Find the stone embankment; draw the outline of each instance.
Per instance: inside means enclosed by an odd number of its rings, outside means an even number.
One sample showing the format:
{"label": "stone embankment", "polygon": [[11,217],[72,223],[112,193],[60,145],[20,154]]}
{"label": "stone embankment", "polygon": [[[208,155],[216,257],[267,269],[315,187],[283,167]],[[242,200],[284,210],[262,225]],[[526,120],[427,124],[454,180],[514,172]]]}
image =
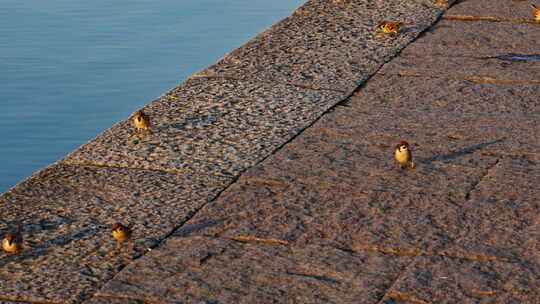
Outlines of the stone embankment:
{"label": "stone embankment", "polygon": [[[446,4],[437,0],[322,0],[310,1],[282,21],[145,107],[155,125],[151,134],[137,135],[127,121],[120,122],[65,158],[39,172],[0,197],[2,236],[22,222],[26,248],[21,256],[2,255],[0,259],[0,301],[4,303],[442,303],[540,303],[540,124],[540,24],[533,23],[527,1],[479,0]],[[133,225],[135,250],[115,251],[110,226],[117,221]],[[392,147],[398,140],[410,141],[418,168],[411,170],[397,170]],[[379,35],[378,22],[384,20],[406,22],[399,35]]]}

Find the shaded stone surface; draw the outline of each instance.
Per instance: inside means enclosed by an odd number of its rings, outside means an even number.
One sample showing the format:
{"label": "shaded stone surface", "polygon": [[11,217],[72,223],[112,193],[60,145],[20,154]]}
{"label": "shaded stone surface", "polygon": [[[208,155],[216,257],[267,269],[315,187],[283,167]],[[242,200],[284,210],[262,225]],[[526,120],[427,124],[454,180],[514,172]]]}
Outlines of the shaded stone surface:
{"label": "shaded stone surface", "polygon": [[540,294],[536,285],[529,283],[538,281],[538,274],[521,264],[492,261],[479,261],[441,257],[419,257],[409,268],[406,274],[400,277],[392,289],[387,292],[384,298],[380,303],[456,303],[456,300],[460,303],[537,303],[540,299]]}
{"label": "shaded stone surface", "polygon": [[460,15],[480,17],[512,18],[516,18],[520,19],[523,18],[532,20],[532,15],[530,6],[528,1],[521,1],[495,1],[486,1],[459,1],[453,6],[449,12],[452,15]]}
{"label": "shaded stone surface", "polygon": [[[484,57],[505,55],[510,54],[539,54],[538,45],[540,42],[540,32],[537,24],[522,23],[466,22],[458,20],[446,20],[442,19],[435,25],[424,32],[420,36],[414,43],[407,46],[400,54],[400,56],[420,56],[431,54],[438,57],[440,61],[446,60],[447,57],[454,58],[465,56],[470,56],[477,59]],[[499,59],[499,65],[508,64],[512,63],[512,61]],[[538,63],[538,61],[533,61],[523,63],[518,61],[513,61],[525,65],[533,63]],[[445,13],[445,15],[451,15],[454,11],[454,7]],[[508,37],[515,37],[515,39],[508,39]],[[472,3],[476,1],[468,1]]]}
{"label": "shaded stone surface", "polygon": [[[382,72],[397,72],[415,74],[443,75],[462,78],[492,78],[510,80],[536,80],[538,85],[540,54],[538,47],[540,40],[540,34],[538,30],[538,24],[530,23],[476,21],[448,20],[443,19],[426,31],[412,44],[403,50],[399,57],[383,67]],[[528,2],[503,1],[495,5],[487,1],[462,1],[447,10],[442,17],[459,15],[507,18],[531,18],[530,9]]]}
{"label": "shaded stone surface", "polygon": [[153,126],[150,134],[137,134],[129,121],[124,121],[119,123],[65,158],[64,162],[74,164],[92,164],[156,170],[163,170],[175,172],[232,176],[237,175],[263,158],[307,126],[327,109],[344,98],[344,94],[339,92],[310,90],[286,85],[259,83],[247,81],[198,79],[186,81],[177,88],[146,106],[145,111],[151,118]]}
{"label": "shaded stone surface", "polygon": [[[322,1],[309,1],[294,12],[293,16],[284,19],[236,50],[227,55],[216,64],[198,73],[198,75],[217,75],[277,82],[282,83],[291,83],[350,91],[354,89],[413,39],[423,30],[435,21],[442,11],[442,8],[426,5],[435,2],[411,1],[338,1],[324,0]],[[409,23],[398,36],[376,37],[381,33],[376,24],[384,20]]]}
{"label": "shaded stone surface", "polygon": [[[89,303],[107,303],[102,300],[114,298],[116,303],[129,303],[126,299],[138,299],[153,303],[306,303],[373,303],[381,298],[385,289],[405,267],[411,258],[372,254],[357,254],[330,247],[311,246],[298,248],[277,244],[243,243],[225,239],[206,237],[196,237],[182,238],[172,237],[157,250],[150,253],[147,258],[140,260],[125,269],[102,289]],[[117,299],[119,294],[124,299]]]}
{"label": "shaded stone surface", "polygon": [[[228,178],[175,174],[143,170],[53,165],[28,179],[0,197],[0,208],[2,212],[0,235],[4,235],[22,223],[25,249],[20,257],[1,253],[0,266],[0,293],[10,298],[29,301],[78,302],[87,297],[131,261],[145,252],[145,248],[156,246],[163,238],[231,182]],[[111,225],[116,221],[131,225],[134,230],[133,242],[135,250],[130,252],[126,247],[117,252],[111,233]]]}
{"label": "shaded stone surface", "polygon": [[[145,107],[154,124],[151,134],[136,134],[128,121],[122,121],[74,153],[0,197],[0,207],[5,211],[0,233],[5,234],[22,220],[28,249],[21,257],[3,256],[0,260],[0,291],[16,300],[115,303],[451,303],[487,303],[538,302],[539,265],[538,146],[539,83],[484,83],[438,78],[376,75],[346,102],[318,118],[414,38],[443,11],[434,1],[312,1],[216,64]],[[502,52],[533,50],[521,41],[531,24],[472,23],[445,20],[433,33],[424,35],[383,68],[386,73],[444,74],[453,77],[499,77],[503,79],[528,80],[538,67],[469,55],[499,46]],[[135,252],[114,252],[109,225],[115,221],[129,222],[135,227]],[[417,166],[414,170],[397,170],[392,147],[398,140],[410,141]],[[374,39],[380,20],[411,22],[399,36]],[[417,56],[417,49],[427,50],[429,45],[451,46],[440,56]],[[456,8],[471,4],[470,13],[489,1],[461,1]],[[247,169],[237,182],[221,193],[238,175]],[[137,261],[146,248],[158,246]],[[230,77],[250,80],[218,79]],[[87,164],[111,167],[81,166]]]}
{"label": "shaded stone surface", "polygon": [[420,59],[413,57],[400,57],[390,62],[383,67],[379,72],[386,73],[399,73],[414,74],[435,75],[442,75],[454,78],[493,79],[518,81],[535,80],[540,84],[540,79],[537,78],[540,73],[540,65],[520,62],[511,62],[505,61],[495,58],[486,58],[482,59],[458,57],[459,58],[450,57],[440,58],[437,56],[427,56]]}
{"label": "shaded stone surface", "polygon": [[332,127],[335,133],[354,132],[350,129],[361,129],[364,136],[377,135],[375,140],[384,140],[391,144],[403,138],[416,146],[412,147],[422,159],[418,162],[449,162],[455,164],[475,152],[486,155],[501,153],[536,154],[539,148],[537,117],[540,109],[535,97],[540,93],[540,84],[480,83],[455,80],[377,75],[348,103],[346,108],[337,114],[341,118],[332,120]]}
{"label": "shaded stone surface", "polygon": [[540,274],[540,200],[540,164],[539,160],[533,160],[525,158],[507,158],[499,159],[498,164],[491,169],[475,187],[470,196],[470,202],[467,206],[466,213],[469,224],[467,228],[468,233],[456,243],[455,248],[464,251],[473,249],[478,252],[504,260],[525,265],[534,273]]}
{"label": "shaded stone surface", "polygon": [[472,192],[470,201],[464,206],[465,220],[462,230],[464,234],[451,246],[439,252],[439,257],[419,257],[387,293],[383,303],[399,303],[398,299],[409,298],[429,303],[455,303],[456,298],[462,303],[540,303],[540,293],[538,288],[540,280],[540,206],[538,199],[540,192],[540,164],[536,161],[524,158],[503,158],[485,175]]}

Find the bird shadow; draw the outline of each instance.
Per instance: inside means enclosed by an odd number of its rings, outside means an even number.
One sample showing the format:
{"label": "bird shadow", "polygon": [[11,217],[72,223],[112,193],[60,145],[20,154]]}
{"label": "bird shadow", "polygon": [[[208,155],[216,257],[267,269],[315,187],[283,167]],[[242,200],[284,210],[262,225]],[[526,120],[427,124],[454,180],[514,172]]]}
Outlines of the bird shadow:
{"label": "bird shadow", "polygon": [[0,257],[0,268],[4,267],[7,264],[13,262],[20,263],[26,260],[34,259],[40,256],[44,256],[49,254],[53,251],[50,249],[37,249],[32,247],[24,246],[20,254],[4,253]]}
{"label": "bird shadow", "polygon": [[470,154],[494,144],[499,143],[505,141],[501,138],[496,140],[495,140],[470,146],[463,149],[446,154],[433,156],[433,157],[424,158],[420,159],[422,163],[430,163],[434,161],[447,161],[455,159],[461,157],[465,155]]}
{"label": "bird shadow", "polygon": [[414,32],[418,32],[423,30],[427,27],[424,26],[415,25],[411,26],[406,26],[401,28],[399,32],[402,33]]}
{"label": "bird shadow", "polygon": [[185,118],[182,122],[173,123],[166,125],[161,128],[166,129],[170,128],[175,129],[185,130],[187,126],[192,126],[196,127],[202,125],[215,124],[221,118],[228,113],[217,113],[215,114],[208,114],[190,117]]}
{"label": "bird shadow", "polygon": [[200,223],[186,227],[183,227],[179,229],[174,234],[175,236],[186,237],[193,233],[195,233],[203,230],[207,228],[215,226],[224,221],[228,219],[230,217],[223,217],[212,221],[208,221]]}

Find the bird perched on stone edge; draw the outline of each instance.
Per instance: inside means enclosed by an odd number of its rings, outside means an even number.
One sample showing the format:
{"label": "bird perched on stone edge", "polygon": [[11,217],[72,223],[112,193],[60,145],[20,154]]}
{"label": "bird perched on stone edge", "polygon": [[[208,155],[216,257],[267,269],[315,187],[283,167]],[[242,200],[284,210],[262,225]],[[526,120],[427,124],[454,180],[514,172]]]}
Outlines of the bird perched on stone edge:
{"label": "bird perched on stone edge", "polygon": [[399,32],[400,28],[406,25],[405,23],[399,22],[382,21],[378,23],[378,27],[384,32],[382,33],[391,34],[399,34]]}
{"label": "bird perched on stone edge", "polygon": [[530,4],[532,9],[532,14],[534,18],[535,21],[540,23],[540,9],[535,6],[534,4]]}
{"label": "bird perched on stone edge", "polygon": [[401,169],[403,169],[405,164],[409,162],[409,168],[414,169],[415,165],[412,159],[412,151],[411,151],[408,143],[404,141],[399,141],[395,146],[395,159],[398,161],[400,170]]}
{"label": "bird perched on stone edge", "polygon": [[132,235],[132,230],[118,222],[113,224],[112,229],[112,235],[113,237],[116,241],[116,249],[120,249],[122,240],[123,241],[127,241],[128,243],[128,249],[132,249],[132,243],[131,239]]}
{"label": "bird perched on stone edge", "polygon": [[142,111],[144,110],[139,110],[131,116],[132,121],[137,131],[138,132],[142,130],[143,131],[149,131],[151,125],[149,116]]}
{"label": "bird perched on stone edge", "polygon": [[20,223],[16,232],[7,234],[2,241],[2,249],[9,253],[20,254],[22,251],[23,245],[22,228]]}

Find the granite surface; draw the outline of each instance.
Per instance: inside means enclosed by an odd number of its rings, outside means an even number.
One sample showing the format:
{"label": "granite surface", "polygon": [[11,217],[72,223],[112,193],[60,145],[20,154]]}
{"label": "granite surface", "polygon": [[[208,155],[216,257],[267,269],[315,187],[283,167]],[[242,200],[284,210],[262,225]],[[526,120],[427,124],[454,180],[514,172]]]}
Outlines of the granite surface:
{"label": "granite surface", "polygon": [[171,172],[214,175],[219,176],[236,176],[245,169],[253,165],[305,128],[331,106],[345,98],[343,92],[314,90],[279,84],[261,83],[245,81],[214,79],[191,79],[144,107],[145,112],[151,117],[152,125],[150,132],[137,134],[129,120],[120,122],[65,158],[63,162],[73,164],[108,166],[127,168],[139,168]]}
{"label": "granite surface", "polygon": [[[185,175],[137,169],[73,166],[58,164],[41,171],[0,197],[0,207],[2,214],[0,235],[6,234],[22,223],[25,248],[20,256],[3,253],[0,262],[0,285],[2,292],[0,298],[17,299],[32,302],[81,302],[124,267],[156,245],[233,181],[229,178],[199,175]],[[133,241],[134,251],[126,247],[116,250],[114,240],[111,236],[112,226],[117,221],[129,226],[134,230]]]}
{"label": "granite surface", "polygon": [[[384,63],[393,57],[401,49],[409,43],[438,18],[444,7],[435,5],[436,1],[341,1],[320,0],[309,1],[294,12],[293,16],[286,18],[259,35],[241,47],[227,55],[216,64],[198,73],[197,77],[212,76],[230,77],[286,83],[317,88],[321,87],[350,92],[363,82]],[[378,37],[381,33],[376,24],[384,20],[408,23],[397,36],[385,35]]]}
{"label": "granite surface", "polygon": [[[480,303],[540,303],[540,239],[540,163],[538,125],[540,86],[537,58],[538,24],[518,20],[530,12],[525,2],[498,0],[458,1],[439,19],[449,5],[440,0],[391,1],[320,0],[307,2],[288,17],[211,66],[145,106],[153,125],[150,133],[136,133],[129,121],[123,120],[59,162],[39,172],[0,197],[0,236],[22,224],[26,248],[19,257],[2,253],[0,260],[0,303]],[[114,248],[110,225],[118,220],[134,228],[134,250]],[[394,144],[402,139],[410,142],[416,169],[398,170],[393,155]],[[381,35],[376,23],[383,20],[407,23],[399,35]],[[466,15],[500,20],[461,20],[455,16]]]}

